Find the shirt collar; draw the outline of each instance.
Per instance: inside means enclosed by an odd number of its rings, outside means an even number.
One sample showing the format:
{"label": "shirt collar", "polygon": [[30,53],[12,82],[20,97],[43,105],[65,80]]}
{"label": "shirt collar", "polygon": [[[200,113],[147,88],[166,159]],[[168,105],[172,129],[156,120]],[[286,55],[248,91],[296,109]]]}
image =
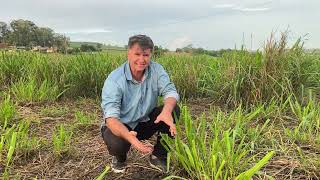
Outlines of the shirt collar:
{"label": "shirt collar", "polygon": [[[126,62],[125,67],[125,75],[127,80],[133,81],[137,82],[137,81],[133,79],[132,74],[130,68],[129,62]],[[145,70],[144,75],[142,79],[144,79],[141,81],[143,81],[147,78],[149,74],[150,68],[149,69],[150,63],[149,65]]]}

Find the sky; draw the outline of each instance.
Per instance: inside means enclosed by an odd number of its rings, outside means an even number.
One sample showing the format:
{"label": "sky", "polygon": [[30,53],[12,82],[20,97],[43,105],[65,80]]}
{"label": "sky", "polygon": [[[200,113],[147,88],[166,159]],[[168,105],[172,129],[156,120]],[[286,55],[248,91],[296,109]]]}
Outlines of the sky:
{"label": "sky", "polygon": [[288,38],[290,43],[295,42],[300,36],[304,40],[306,48],[320,48],[320,23],[316,23],[320,20],[320,0],[134,0],[56,0],[52,1],[40,0],[14,0],[6,1],[2,0],[0,7],[0,20],[8,23],[15,19],[24,19],[33,21],[38,26],[51,28],[56,32],[67,35],[73,41],[89,41],[122,46],[126,44],[130,36],[137,34],[145,34],[151,37],[155,44],[171,50],[184,47],[191,44],[195,47],[201,47],[206,49],[237,48],[244,44],[247,49],[261,49],[271,33],[280,34],[280,32],[288,31]]}

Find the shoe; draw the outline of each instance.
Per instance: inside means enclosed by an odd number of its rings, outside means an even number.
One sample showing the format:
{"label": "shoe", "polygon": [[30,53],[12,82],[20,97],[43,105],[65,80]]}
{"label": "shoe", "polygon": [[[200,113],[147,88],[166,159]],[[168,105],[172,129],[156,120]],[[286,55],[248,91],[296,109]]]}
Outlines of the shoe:
{"label": "shoe", "polygon": [[126,169],[126,163],[124,162],[117,161],[119,160],[115,157],[117,156],[113,156],[111,164],[111,168],[113,172],[118,173],[124,173]]}
{"label": "shoe", "polygon": [[149,161],[150,166],[162,172],[168,173],[167,172],[167,163],[166,159],[161,159],[153,155],[151,155]]}

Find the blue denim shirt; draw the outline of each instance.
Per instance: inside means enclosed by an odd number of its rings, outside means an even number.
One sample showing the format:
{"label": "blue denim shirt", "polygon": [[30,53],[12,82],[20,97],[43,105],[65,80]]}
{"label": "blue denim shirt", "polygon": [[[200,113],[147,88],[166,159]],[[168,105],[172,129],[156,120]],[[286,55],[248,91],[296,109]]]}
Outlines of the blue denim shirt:
{"label": "blue denim shirt", "polygon": [[117,118],[122,122],[134,129],[139,122],[149,121],[148,115],[157,105],[158,96],[162,96],[165,98],[172,97],[179,101],[179,96],[174,85],[170,80],[168,75],[162,66],[156,62],[150,61],[150,65],[146,68],[142,82],[137,82],[132,76],[128,61],[110,73],[104,83],[102,91],[102,101],[101,105],[103,112],[103,120],[100,126],[105,126],[105,119],[111,117]]}

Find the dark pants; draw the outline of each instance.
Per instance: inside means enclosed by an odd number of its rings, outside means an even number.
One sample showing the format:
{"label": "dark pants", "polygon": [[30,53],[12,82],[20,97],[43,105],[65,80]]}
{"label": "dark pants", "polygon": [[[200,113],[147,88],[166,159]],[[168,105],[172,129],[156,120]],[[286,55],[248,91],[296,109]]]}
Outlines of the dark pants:
{"label": "dark pants", "polygon": [[[137,132],[137,139],[142,140],[149,139],[153,134],[157,133],[157,141],[154,147],[152,154],[158,157],[163,159],[167,157],[167,152],[163,145],[160,143],[161,139],[160,133],[164,134],[168,134],[169,137],[172,137],[168,127],[165,123],[161,121],[156,124],[154,122],[159,114],[161,113],[163,106],[153,108],[153,111],[149,115],[150,120],[146,122],[140,122],[133,130]],[[115,135],[104,125],[101,129],[102,136],[105,143],[110,154],[117,157],[118,161],[124,162],[126,160],[127,154],[130,148],[131,144],[122,138]],[[173,117],[175,123],[176,117],[180,117],[180,109],[177,105],[174,109]],[[132,130],[128,125],[124,124],[130,132]]]}

